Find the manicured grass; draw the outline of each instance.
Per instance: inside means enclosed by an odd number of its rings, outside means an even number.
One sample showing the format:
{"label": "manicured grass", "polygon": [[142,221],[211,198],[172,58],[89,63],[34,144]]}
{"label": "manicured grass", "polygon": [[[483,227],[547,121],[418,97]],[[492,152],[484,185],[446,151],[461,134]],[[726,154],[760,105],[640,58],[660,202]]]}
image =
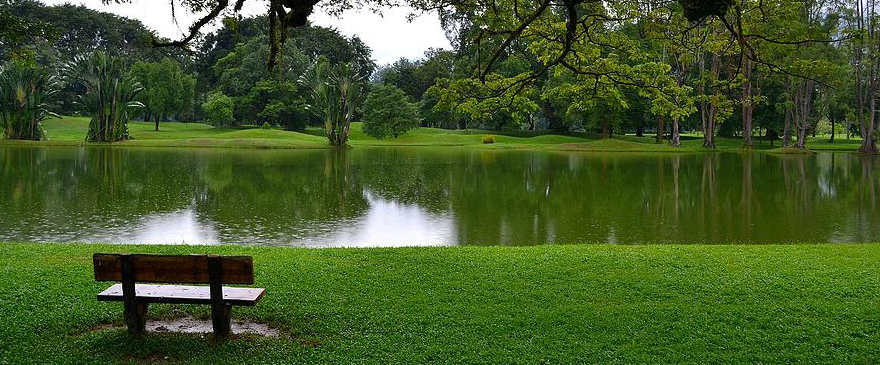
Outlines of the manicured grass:
{"label": "manicured grass", "polygon": [[[610,245],[471,248],[309,249],[190,246],[130,246],[3,243],[0,252],[0,364],[45,363],[133,363],[154,359],[186,364],[249,363],[357,364],[422,363],[452,364],[697,363],[875,363],[880,357],[880,245],[708,246],[704,245],[614,246]],[[273,339],[245,336],[216,345],[196,335],[149,334],[142,340],[131,340],[123,329],[92,329],[107,323],[121,323],[121,304],[96,302],[95,294],[110,284],[92,281],[91,253],[120,252],[245,254],[254,256],[258,286],[267,288],[267,297],[255,308],[235,308],[232,316],[267,322],[288,332],[289,338]],[[208,317],[207,307],[153,305],[149,311],[152,318],[188,315]]]}
{"label": "manicured grass", "polygon": [[[682,135],[682,147],[672,148],[668,143],[656,144],[653,136],[638,137],[633,135],[621,136],[617,135],[611,139],[588,138],[583,132],[565,136],[536,132],[524,131],[450,130],[431,128],[418,128],[398,138],[379,140],[363,134],[362,123],[352,123],[350,145],[354,147],[387,146],[456,146],[485,149],[534,149],[609,152],[705,152],[700,135]],[[297,149],[314,148],[330,148],[320,128],[310,127],[301,133],[277,129],[265,130],[254,127],[218,128],[199,123],[161,122],[159,131],[154,131],[154,123],[132,122],[129,127],[133,140],[113,144],[121,146],[186,147],[293,148]],[[89,118],[81,117],[65,117],[44,122],[50,141],[35,142],[1,141],[7,144],[69,145],[82,145],[86,134]],[[839,138],[833,143],[827,143],[828,136],[809,137],[807,146],[809,150],[834,151],[853,151],[858,148],[860,140]],[[718,137],[715,151],[737,151],[741,149],[740,139]],[[777,141],[772,145],[765,140],[756,137],[754,150],[778,153],[787,151],[780,150],[781,142]],[[487,134],[495,136],[496,144],[482,144],[482,136]]]}

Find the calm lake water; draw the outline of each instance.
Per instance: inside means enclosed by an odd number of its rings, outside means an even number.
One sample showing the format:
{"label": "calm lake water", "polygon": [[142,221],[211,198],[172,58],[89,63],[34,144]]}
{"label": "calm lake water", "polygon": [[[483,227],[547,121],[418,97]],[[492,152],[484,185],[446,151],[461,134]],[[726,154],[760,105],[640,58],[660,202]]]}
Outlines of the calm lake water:
{"label": "calm lake water", "polygon": [[231,244],[279,246],[525,245],[552,243],[707,243],[852,242],[880,241],[880,160],[840,153],[805,156],[723,153],[701,154],[610,154],[521,151],[489,151],[452,148],[361,148],[344,151],[104,148],[100,147],[0,147],[0,241]]}

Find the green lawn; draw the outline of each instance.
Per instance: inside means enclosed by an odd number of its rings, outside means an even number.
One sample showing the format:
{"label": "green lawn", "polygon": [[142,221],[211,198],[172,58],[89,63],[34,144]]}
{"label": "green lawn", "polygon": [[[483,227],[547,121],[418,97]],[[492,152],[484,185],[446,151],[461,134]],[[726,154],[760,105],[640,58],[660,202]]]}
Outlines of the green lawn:
{"label": "green lawn", "polygon": [[[363,134],[362,123],[352,123],[350,144],[354,147],[385,146],[459,146],[488,149],[534,149],[615,152],[641,151],[646,152],[695,152],[706,151],[702,146],[702,139],[697,135],[683,135],[681,148],[673,148],[668,143],[656,144],[653,136],[637,137],[632,135],[616,136],[612,139],[587,138],[582,132],[567,136],[546,134],[524,131],[503,132],[480,130],[448,130],[432,128],[419,128],[395,139],[378,140]],[[311,127],[301,133],[277,129],[265,130],[253,127],[229,128],[217,128],[200,123],[161,122],[159,131],[154,131],[154,123],[132,122],[129,127],[133,140],[117,143],[122,146],[187,147],[300,148],[330,148],[320,128]],[[89,118],[79,117],[63,117],[44,122],[50,141],[36,142],[2,141],[7,144],[82,145],[86,134]],[[861,140],[840,138],[833,143],[827,143],[828,136],[810,137],[807,145],[809,150],[842,151],[855,151]],[[717,138],[717,151],[738,151],[741,146],[740,140],[732,138]],[[780,141],[771,146],[768,141],[756,139],[755,150],[785,153],[789,151],[779,149]],[[496,144],[482,144],[481,137],[487,134],[495,136]]]}
{"label": "green lawn", "polygon": [[[188,246],[134,246],[0,243],[0,364],[47,363],[132,363],[168,357],[169,362],[205,364],[235,363],[372,364],[435,364],[714,363],[780,363],[875,364],[880,357],[880,245],[732,245],[564,246],[464,248],[343,249],[309,249]],[[109,284],[92,281],[91,253],[120,252],[245,254],[254,256],[257,285],[267,288],[267,297],[254,309],[235,308],[232,316],[267,322],[290,333],[288,338],[272,339],[244,336],[216,346],[197,335],[150,334],[140,340],[131,340],[123,329],[89,330],[108,323],[121,323],[121,303],[97,303],[94,295]],[[151,317],[208,316],[207,307],[155,305],[150,310]]]}

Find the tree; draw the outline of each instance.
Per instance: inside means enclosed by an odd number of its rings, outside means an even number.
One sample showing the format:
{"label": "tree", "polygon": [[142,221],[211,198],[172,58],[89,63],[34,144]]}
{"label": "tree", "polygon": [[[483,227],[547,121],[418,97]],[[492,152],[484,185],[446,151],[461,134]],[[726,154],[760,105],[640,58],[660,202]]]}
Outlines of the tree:
{"label": "tree", "polygon": [[[77,56],[97,51],[124,58],[127,65],[140,61],[157,62],[167,57],[183,62],[189,61],[183,50],[171,48],[153,48],[150,42],[153,32],[144,26],[140,21],[75,5],[47,6],[36,0],[0,0],[0,33],[8,26],[13,36],[8,40],[0,39],[0,61],[18,57],[32,60],[43,67],[57,72]],[[86,91],[83,87],[75,83],[60,83],[61,91],[52,99],[51,108],[54,112],[70,114],[77,111],[79,96]],[[3,13],[10,14],[14,21],[5,22]]]}
{"label": "tree", "polygon": [[12,11],[9,0],[0,0],[0,60],[17,58],[22,59],[33,58],[33,54],[25,46],[30,43],[33,43],[35,39],[44,39],[50,41],[54,41],[58,35],[55,28],[43,21],[29,17],[21,16]]}
{"label": "tree", "polygon": [[50,116],[57,116],[48,110],[47,101],[57,93],[58,89],[54,78],[44,70],[33,66],[29,66],[19,61],[7,63],[0,68],[0,123],[2,123],[4,138],[11,139],[38,140],[46,139],[46,135],[41,122]]}
{"label": "tree", "polygon": [[64,73],[67,78],[85,88],[85,94],[80,96],[80,104],[84,111],[91,116],[88,134],[86,139],[91,142],[114,142],[129,139],[127,124],[133,112],[143,107],[143,104],[136,100],[137,95],[143,90],[139,83],[125,71],[122,58],[108,56],[102,52],[94,53],[77,57],[64,67]]}
{"label": "tree", "polygon": [[303,130],[308,120],[303,98],[308,92],[295,82],[305,71],[310,59],[297,48],[291,39],[284,44],[286,57],[281,60],[281,64],[273,70],[268,70],[264,63],[268,50],[265,46],[265,40],[259,36],[237,45],[235,50],[219,60],[213,69],[218,76],[217,89],[233,99],[237,107],[235,111],[235,120],[241,123],[261,124],[265,122],[277,125],[282,125],[291,130]]}
{"label": "tree", "polygon": [[233,99],[219,91],[209,94],[206,102],[202,104],[202,108],[207,116],[208,122],[216,126],[224,126],[232,124],[234,121],[234,116],[233,114],[235,105]]}
{"label": "tree", "polygon": [[381,139],[389,137],[396,138],[410,130],[418,127],[420,122],[417,106],[409,100],[402,90],[392,85],[373,85],[364,103],[363,129],[366,134]]}
{"label": "tree", "polygon": [[155,130],[159,131],[159,122],[167,120],[172,116],[179,121],[184,115],[191,114],[194,94],[195,78],[183,72],[178,62],[170,58],[166,58],[159,62],[137,62],[132,67],[132,73],[145,89],[141,94],[141,100],[145,106],[144,111],[144,121],[155,120]]}
{"label": "tree", "polygon": [[858,122],[862,141],[859,151],[868,154],[876,154],[878,151],[876,133],[880,120],[877,116],[877,99],[880,92],[880,48],[880,26],[877,22],[879,2],[874,0],[846,2],[843,7],[844,33],[850,36],[847,41],[848,47],[851,53],[851,61],[855,86],[855,115]]}
{"label": "tree", "polygon": [[358,74],[356,67],[346,63],[331,65],[326,58],[319,58],[306,72],[299,80],[300,84],[307,88],[310,93],[306,108],[324,121],[324,130],[331,145],[338,147],[346,146],[350,133],[350,123],[354,118],[355,112],[363,100],[363,86],[364,80]]}

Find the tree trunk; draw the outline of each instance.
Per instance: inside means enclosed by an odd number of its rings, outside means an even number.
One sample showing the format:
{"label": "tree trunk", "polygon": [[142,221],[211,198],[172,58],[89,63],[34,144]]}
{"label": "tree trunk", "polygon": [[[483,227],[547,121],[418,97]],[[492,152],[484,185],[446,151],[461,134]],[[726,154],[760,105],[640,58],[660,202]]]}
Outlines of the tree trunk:
{"label": "tree trunk", "polygon": [[788,147],[789,145],[791,134],[791,130],[790,125],[791,127],[792,108],[786,105],[783,133],[782,140],[782,147]]}
{"label": "tree trunk", "polygon": [[567,133],[568,129],[561,118],[558,115],[555,108],[552,104],[548,102],[544,102],[542,105],[542,109],[544,116],[548,122],[548,129],[552,130],[558,133]]}
{"label": "tree trunk", "polygon": [[828,142],[831,143],[833,143],[835,138],[835,120],[833,114],[834,113],[829,113],[829,121],[831,125],[831,134],[830,138]]}
{"label": "tree trunk", "polygon": [[[704,123],[703,127],[704,131],[704,140],[703,147],[706,148],[712,149],[716,148],[714,137],[715,137],[716,120],[717,110],[716,106],[714,102],[704,103],[704,105],[708,104],[708,110],[704,119]],[[721,62],[719,54],[712,54],[712,57],[710,69],[713,76],[713,80],[717,79],[720,74],[720,64]],[[712,90],[716,94],[717,96],[717,90]]]}
{"label": "tree trunk", "polygon": [[876,154],[877,150],[875,130],[876,98],[874,97],[875,85],[876,82],[870,81],[871,87],[869,87],[868,94],[870,98],[869,105],[869,112],[867,120],[863,117],[860,129],[862,138],[862,142],[858,151],[862,153],[872,154]]}
{"label": "tree trunk", "polygon": [[869,105],[869,116],[862,130],[862,136],[863,140],[858,152],[876,154],[877,150],[875,130],[876,99],[872,95]]}
{"label": "tree trunk", "polygon": [[662,115],[658,116],[657,126],[656,143],[659,144],[663,143],[664,136],[665,132],[665,122],[664,117],[665,116]]}
{"label": "tree trunk", "polygon": [[680,147],[679,121],[677,117],[673,117],[672,132],[672,134],[671,143],[673,147]]}
{"label": "tree trunk", "polygon": [[811,80],[800,80],[798,86],[797,91],[794,96],[795,100],[795,114],[796,123],[798,127],[796,147],[799,149],[805,149],[805,145],[808,128],[811,127],[810,120],[812,101],[812,95],[814,82]]}
{"label": "tree trunk", "polygon": [[742,139],[743,147],[752,149],[753,145],[751,133],[752,131],[752,122],[753,106],[751,98],[752,87],[751,82],[752,66],[752,62],[748,57],[744,57],[743,68],[743,75],[745,79],[742,88]]}
{"label": "tree trunk", "polygon": [[645,136],[643,135],[644,131],[644,127],[640,125],[641,126],[636,127],[636,136],[641,137]]}

